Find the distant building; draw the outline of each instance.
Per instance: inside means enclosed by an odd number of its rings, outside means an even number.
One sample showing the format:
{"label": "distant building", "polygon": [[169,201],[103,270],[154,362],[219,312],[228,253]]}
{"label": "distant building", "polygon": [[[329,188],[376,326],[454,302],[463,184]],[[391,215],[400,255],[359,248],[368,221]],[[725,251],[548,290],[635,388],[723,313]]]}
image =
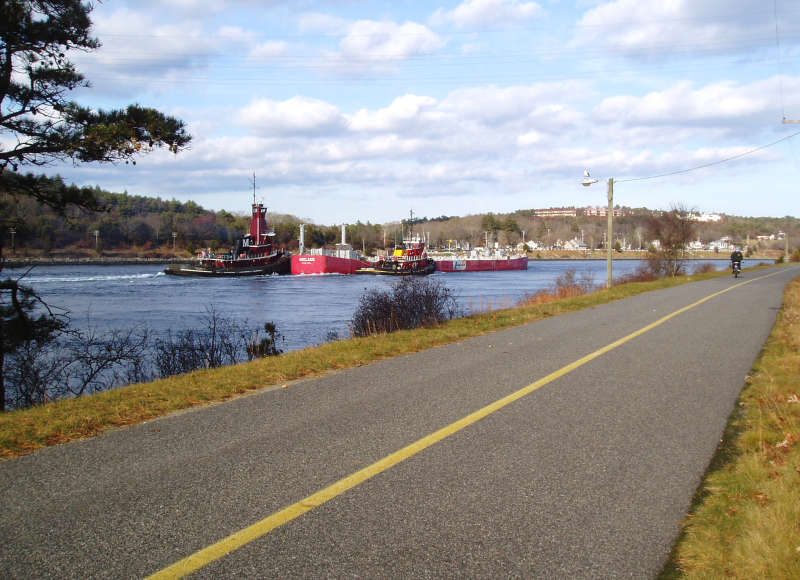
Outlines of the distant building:
{"label": "distant building", "polygon": [[[584,215],[592,217],[607,217],[608,213],[608,208],[605,206],[596,206],[592,207],[590,206],[582,209]],[[613,217],[621,217],[625,215],[622,209],[617,208],[613,208]]]}
{"label": "distant building", "polygon": [[534,216],[539,217],[577,217],[577,212],[576,208],[572,207],[567,207],[565,208],[556,208],[540,209],[534,210]]}
{"label": "distant building", "polygon": [[730,237],[726,236],[717,240],[713,241],[709,244],[709,248],[713,251],[732,251],[735,247]]}
{"label": "distant building", "polygon": [[722,216],[719,214],[696,214],[692,213],[689,217],[695,221],[708,223],[711,222],[718,222],[722,220]]}

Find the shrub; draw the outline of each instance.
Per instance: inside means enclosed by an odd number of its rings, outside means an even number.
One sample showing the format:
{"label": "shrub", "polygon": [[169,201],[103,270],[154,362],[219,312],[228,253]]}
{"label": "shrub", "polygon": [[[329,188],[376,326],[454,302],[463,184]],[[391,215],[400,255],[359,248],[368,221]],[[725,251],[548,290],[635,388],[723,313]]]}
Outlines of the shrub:
{"label": "shrub", "polygon": [[656,280],[660,278],[660,267],[652,267],[658,264],[658,262],[652,262],[648,260],[646,264],[639,266],[634,272],[620,277],[616,280],[615,284],[620,284],[640,282],[648,282]]}
{"label": "shrub", "polygon": [[403,278],[386,290],[371,290],[362,295],[350,324],[351,331],[354,336],[367,336],[440,323],[460,315],[461,311],[451,290],[439,282],[425,278]]}
{"label": "shrub", "polygon": [[547,289],[539,291],[533,294],[526,294],[519,302],[520,306],[546,303],[565,298],[580,296],[595,291],[597,287],[594,282],[594,278],[591,272],[583,272],[578,278],[574,269],[570,269],[556,279],[551,287]]}
{"label": "shrub", "polygon": [[258,358],[262,358],[270,356],[277,356],[283,352],[277,346],[277,341],[281,336],[273,322],[266,322],[263,327],[264,333],[263,338],[258,329],[255,330],[251,339],[246,348],[248,361]]}
{"label": "shrub", "polygon": [[277,348],[277,341],[280,336],[274,324],[269,322],[264,324],[262,336],[260,328],[253,330],[234,320],[220,315],[212,305],[201,319],[204,325],[199,329],[189,329],[179,332],[173,336],[170,332],[166,338],[156,340],[154,350],[154,362],[157,375],[162,378],[205,368],[215,368],[258,358],[280,354],[281,350]]}
{"label": "shrub", "polygon": [[650,269],[660,277],[666,276],[673,277],[685,274],[687,254],[686,247],[694,236],[696,224],[692,218],[692,212],[683,207],[677,206],[668,211],[648,218],[648,230],[651,237],[660,241],[658,247],[650,247],[648,259]]}
{"label": "shrub", "polygon": [[693,274],[703,274],[718,271],[715,265],[707,262],[706,263],[696,264],[693,269]]}

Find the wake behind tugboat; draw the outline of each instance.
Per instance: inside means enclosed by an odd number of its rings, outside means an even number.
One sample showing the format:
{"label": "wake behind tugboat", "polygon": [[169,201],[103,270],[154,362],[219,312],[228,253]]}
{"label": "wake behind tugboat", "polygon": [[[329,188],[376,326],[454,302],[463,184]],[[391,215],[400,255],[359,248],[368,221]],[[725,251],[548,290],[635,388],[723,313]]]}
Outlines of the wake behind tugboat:
{"label": "wake behind tugboat", "polygon": [[256,203],[254,198],[250,228],[250,233],[242,236],[236,240],[235,246],[228,254],[217,254],[208,249],[201,252],[194,263],[172,266],[165,269],[166,274],[181,276],[214,277],[231,277],[276,274],[290,274],[291,258],[281,250],[275,249],[271,239],[276,235],[268,226],[266,219],[267,208],[260,203]]}

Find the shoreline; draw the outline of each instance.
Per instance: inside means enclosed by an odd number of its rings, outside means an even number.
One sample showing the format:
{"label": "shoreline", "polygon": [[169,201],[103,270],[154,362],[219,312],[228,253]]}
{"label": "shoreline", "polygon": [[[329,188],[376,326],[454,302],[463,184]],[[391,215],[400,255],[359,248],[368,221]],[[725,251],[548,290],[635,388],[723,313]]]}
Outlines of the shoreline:
{"label": "shoreline", "polygon": [[[192,263],[195,258],[181,257],[83,257],[16,257],[4,257],[2,266],[8,268],[22,268],[28,266],[55,266],[78,265],[108,266],[121,265],[149,265],[182,264]],[[583,260],[606,261],[608,256],[599,252],[564,251],[546,251],[527,254],[529,261],[554,261]],[[724,254],[709,252],[691,254],[684,259],[691,261],[698,260],[710,260],[729,261],[729,257]],[[613,261],[624,260],[647,260],[647,252],[624,252],[614,254]],[[772,261],[776,260],[778,256],[756,255],[745,258],[749,260],[761,260]]]}
{"label": "shoreline", "polygon": [[12,268],[20,268],[28,266],[55,266],[78,265],[110,266],[121,265],[153,265],[174,264],[191,263],[195,260],[188,258],[144,258],[138,257],[134,258],[114,257],[89,258],[79,257],[54,257],[46,258],[38,257],[18,258],[4,258],[3,263],[3,267]]}

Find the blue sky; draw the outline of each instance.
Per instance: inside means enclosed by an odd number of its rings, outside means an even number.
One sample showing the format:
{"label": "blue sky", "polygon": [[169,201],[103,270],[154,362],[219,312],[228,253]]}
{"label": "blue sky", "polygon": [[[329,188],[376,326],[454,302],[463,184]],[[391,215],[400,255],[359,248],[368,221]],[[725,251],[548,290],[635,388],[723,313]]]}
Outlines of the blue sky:
{"label": "blue sky", "polygon": [[579,184],[586,167],[599,179],[616,178],[615,202],[632,207],[667,208],[676,203],[701,211],[756,216],[800,216],[800,135],[729,162],[662,178],[624,181],[685,170],[742,154],[800,131],[800,124],[783,124],[781,118],[800,119],[800,3],[795,0],[538,0],[467,0],[463,2],[395,2],[199,0],[109,1],[96,4],[92,16],[102,49],[72,57],[94,86],[75,95],[79,102],[102,109],[138,102],[185,119],[194,138],[191,149],[177,156],[157,151],[130,165],[53,166],[46,169],[74,182],[132,194],[191,200],[209,208],[249,212],[251,174],[256,173],[259,197],[274,211],[325,224],[357,221],[388,222],[405,217],[411,208],[419,216],[459,215],[567,205],[605,205],[605,183],[585,188]]}

